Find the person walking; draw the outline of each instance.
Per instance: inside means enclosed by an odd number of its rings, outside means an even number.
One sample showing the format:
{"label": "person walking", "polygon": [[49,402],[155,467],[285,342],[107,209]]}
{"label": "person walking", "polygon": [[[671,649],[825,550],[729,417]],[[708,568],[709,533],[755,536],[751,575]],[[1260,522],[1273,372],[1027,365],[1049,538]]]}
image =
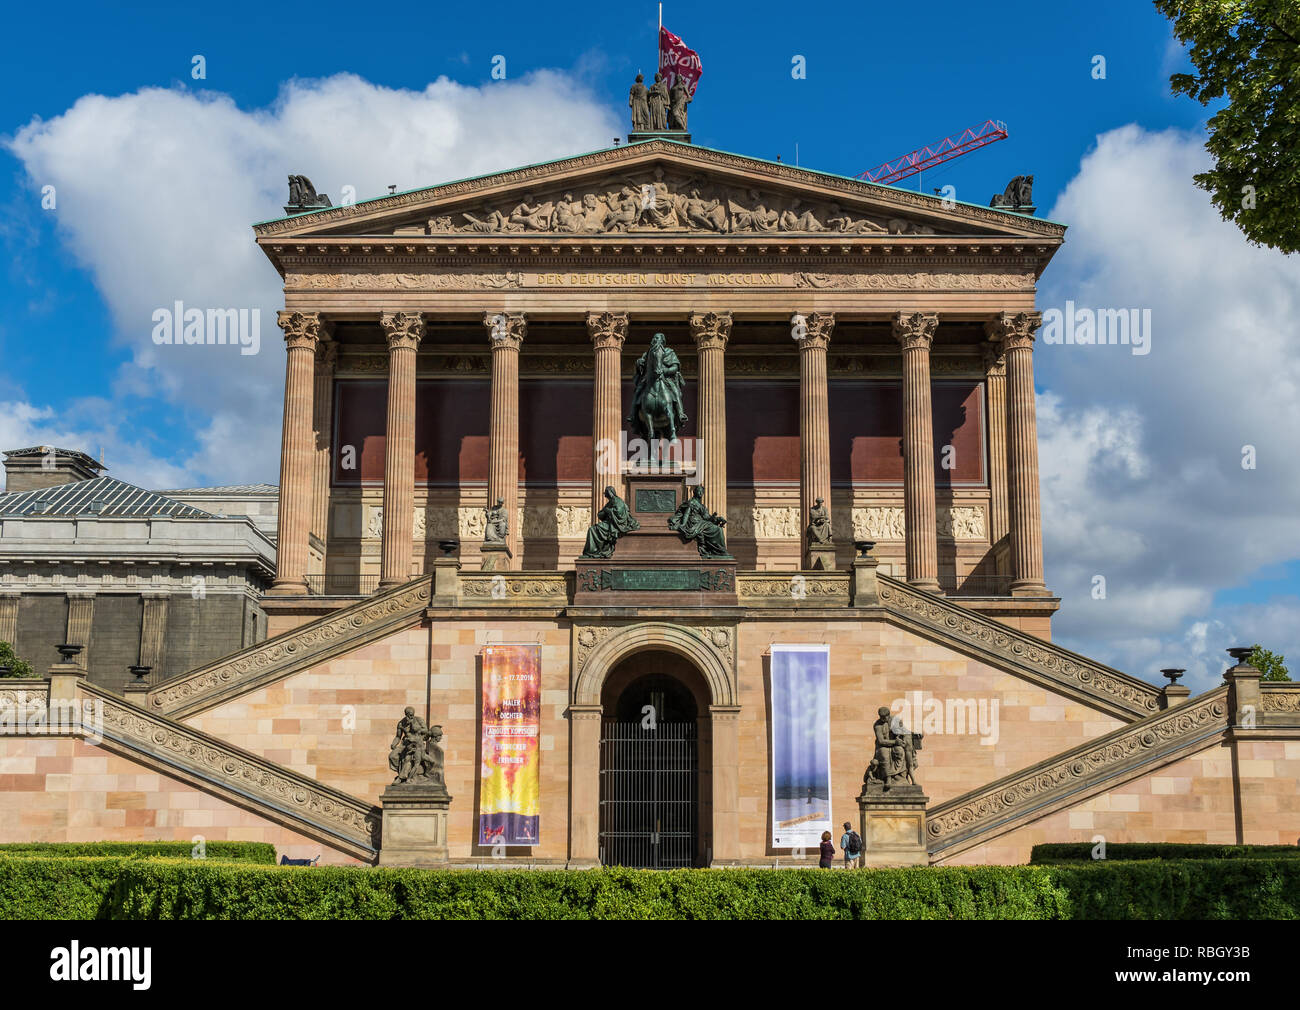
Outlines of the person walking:
{"label": "person walking", "polygon": [[819,868],[831,869],[833,865],[833,859],[835,851],[834,847],[831,841],[832,837],[830,831],[824,831],[821,836]]}
{"label": "person walking", "polygon": [[843,822],[844,831],[840,843],[843,852],[846,869],[853,867],[860,857],[862,849],[861,837],[852,827],[850,822]]}

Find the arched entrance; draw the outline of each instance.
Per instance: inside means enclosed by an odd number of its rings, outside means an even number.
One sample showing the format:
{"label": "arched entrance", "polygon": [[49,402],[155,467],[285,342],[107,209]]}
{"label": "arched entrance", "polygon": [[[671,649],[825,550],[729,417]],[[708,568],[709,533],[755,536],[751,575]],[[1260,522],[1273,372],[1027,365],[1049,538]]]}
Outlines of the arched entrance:
{"label": "arched entrance", "polygon": [[711,742],[708,683],[688,660],[671,652],[650,650],[636,653],[613,666],[601,689],[599,854],[602,864],[661,869],[706,865],[711,841]]}

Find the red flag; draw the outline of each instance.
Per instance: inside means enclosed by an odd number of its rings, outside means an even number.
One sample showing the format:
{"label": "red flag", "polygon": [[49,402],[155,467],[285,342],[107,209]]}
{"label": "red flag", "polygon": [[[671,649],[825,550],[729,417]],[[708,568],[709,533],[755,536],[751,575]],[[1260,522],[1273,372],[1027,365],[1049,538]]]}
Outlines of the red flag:
{"label": "red flag", "polygon": [[686,46],[681,38],[661,26],[659,33],[659,66],[667,86],[671,88],[679,77],[685,80],[689,93],[693,99],[702,71],[702,66],[698,53]]}

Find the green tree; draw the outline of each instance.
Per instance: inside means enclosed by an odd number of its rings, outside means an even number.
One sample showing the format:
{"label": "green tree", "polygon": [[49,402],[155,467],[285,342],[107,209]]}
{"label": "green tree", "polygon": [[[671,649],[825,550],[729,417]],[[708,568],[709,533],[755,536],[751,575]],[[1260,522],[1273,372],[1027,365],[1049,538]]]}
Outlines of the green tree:
{"label": "green tree", "polygon": [[1290,681],[1289,671],[1285,665],[1285,657],[1271,652],[1256,643],[1247,661],[1250,665],[1259,670],[1263,681]]}
{"label": "green tree", "polygon": [[1225,219],[1235,222],[1249,240],[1290,253],[1300,249],[1300,153],[1300,5],[1293,0],[1154,0],[1157,9],[1172,20],[1174,34],[1186,46],[1195,74],[1175,73],[1170,80],[1172,91],[1188,95],[1203,105],[1219,105],[1208,123],[1207,147],[1216,167],[1193,178],[1208,193]]}
{"label": "green tree", "polygon": [[0,640],[0,667],[9,667],[9,673],[0,675],[15,678],[25,678],[34,676],[33,670],[30,664],[16,655],[9,643]]}

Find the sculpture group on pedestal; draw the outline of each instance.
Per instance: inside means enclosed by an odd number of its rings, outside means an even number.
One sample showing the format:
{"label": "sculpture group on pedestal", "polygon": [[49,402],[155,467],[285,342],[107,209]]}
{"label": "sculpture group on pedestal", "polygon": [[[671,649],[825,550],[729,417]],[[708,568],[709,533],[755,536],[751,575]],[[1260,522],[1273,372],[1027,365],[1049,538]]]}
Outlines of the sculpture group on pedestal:
{"label": "sculpture group on pedestal", "polygon": [[404,717],[398,722],[394,738],[390,746],[389,767],[397,774],[393,785],[426,785],[445,788],[444,775],[444,755],[440,744],[443,734],[440,724],[429,728],[421,718],[416,715],[413,708],[408,706],[404,711]]}
{"label": "sculpture group on pedestal", "polygon": [[649,88],[645,87],[643,74],[638,73],[629,92],[629,104],[633,132],[687,131],[687,106],[694,100],[684,77],[678,76],[670,90],[661,73],[656,73],[654,82]]}
{"label": "sculpture group on pedestal", "polygon": [[484,508],[485,516],[484,543],[489,544],[504,544],[508,541],[509,529],[508,513],[505,507],[504,499],[498,498],[495,506]]}
{"label": "sculpture group on pedestal", "polygon": [[604,491],[606,503],[598,513],[598,521],[588,529],[584,551],[580,557],[590,559],[603,559],[611,557],[618,539],[630,532],[640,529],[640,524],[631,514],[626,502],[616,494],[614,487],[608,485]]}
{"label": "sculpture group on pedestal", "polygon": [[809,511],[809,522],[807,530],[809,546],[828,546],[832,544],[832,532],[829,511],[824,504],[824,499],[820,498],[815,499],[815,504]]}
{"label": "sculpture group on pedestal", "polygon": [[902,722],[901,716],[892,717],[890,708],[883,706],[878,709],[878,718],[873,725],[875,748],[864,778],[864,789],[869,790],[876,786],[883,791],[906,785],[917,786],[913,773],[918,764],[916,754],[921,747],[923,734],[909,732]]}
{"label": "sculpture group on pedestal", "polygon": [[696,543],[700,557],[730,557],[727,550],[723,528],[726,524],[726,519],[712,512],[703,504],[703,487],[697,484],[668,521],[668,527],[681,535],[685,541]]}
{"label": "sculpture group on pedestal", "polygon": [[632,397],[629,414],[626,420],[630,430],[647,441],[666,438],[670,443],[676,441],[687,419],[683,403],[683,381],[680,362],[676,354],[666,343],[663,333],[654,333],[648,350],[636,362]]}

